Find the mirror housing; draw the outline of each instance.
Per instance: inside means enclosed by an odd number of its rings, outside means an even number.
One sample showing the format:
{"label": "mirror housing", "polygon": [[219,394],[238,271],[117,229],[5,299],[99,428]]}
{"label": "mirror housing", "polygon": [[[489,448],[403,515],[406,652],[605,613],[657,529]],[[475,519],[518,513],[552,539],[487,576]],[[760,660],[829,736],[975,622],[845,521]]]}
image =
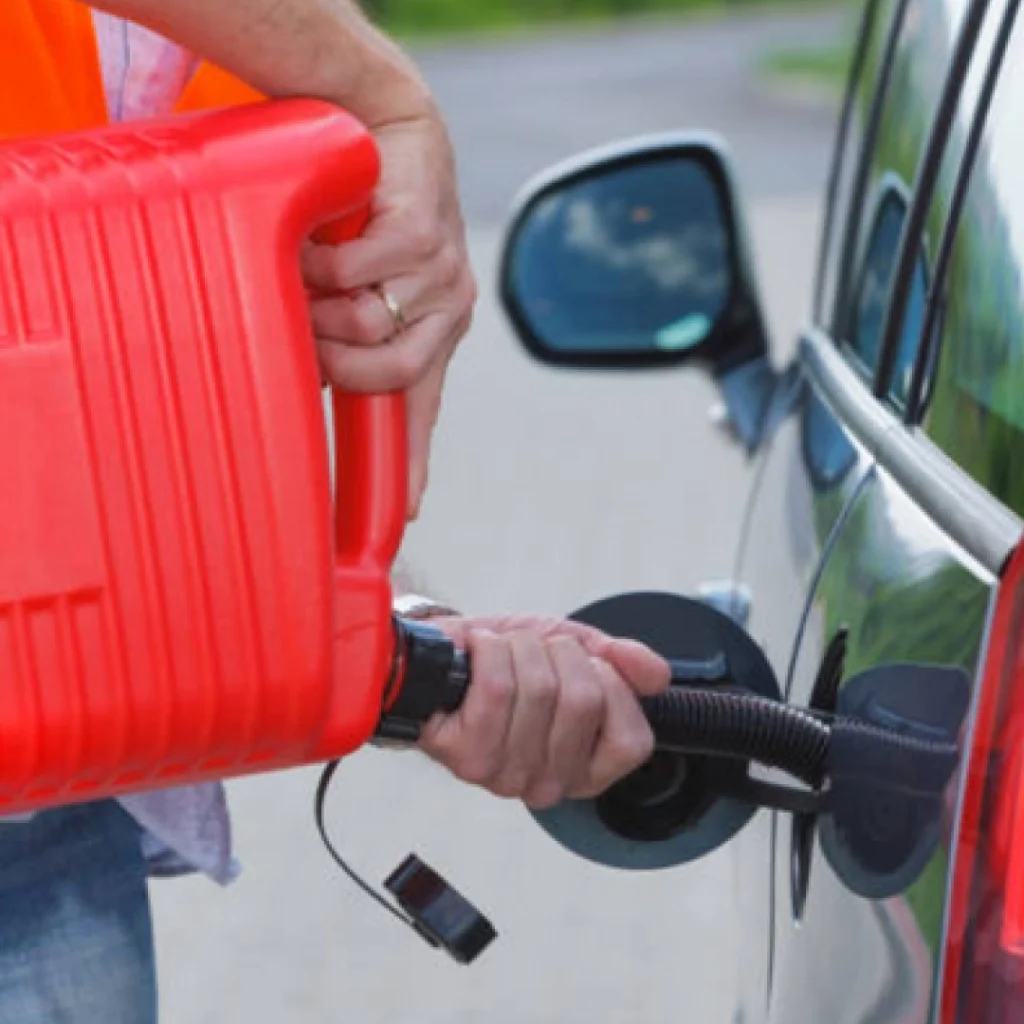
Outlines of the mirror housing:
{"label": "mirror housing", "polygon": [[528,354],[546,364],[561,367],[624,369],[699,363],[720,380],[739,368],[767,362],[768,342],[755,285],[747,235],[739,214],[724,144],[715,135],[687,132],[644,137],[593,150],[557,166],[530,182],[519,196],[505,240],[500,267],[500,296],[504,308]]}

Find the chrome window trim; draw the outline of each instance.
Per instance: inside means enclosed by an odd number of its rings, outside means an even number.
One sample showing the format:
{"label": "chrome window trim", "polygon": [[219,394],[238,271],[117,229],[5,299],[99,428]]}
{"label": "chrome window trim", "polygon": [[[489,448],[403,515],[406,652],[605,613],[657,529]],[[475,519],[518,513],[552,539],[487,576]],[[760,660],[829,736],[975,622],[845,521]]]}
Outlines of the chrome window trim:
{"label": "chrome window trim", "polygon": [[1007,48],[1014,31],[1019,9],[1019,0],[1007,0],[968,131],[950,202],[939,239],[932,284],[905,414],[906,422],[918,424],[922,421],[932,381],[928,379],[929,372],[935,373],[942,350],[942,338],[937,335],[936,328],[954,250],[979,151],[983,140],[991,106],[1002,75]]}
{"label": "chrome window trim", "polygon": [[[836,131],[826,189],[825,211],[818,243],[818,258],[813,291],[813,322],[821,324],[825,317],[824,307],[826,280],[826,268],[830,263],[829,241],[837,230],[839,187],[849,146],[854,162],[861,154],[852,152],[852,147],[855,143],[851,136],[857,94],[864,76],[868,50],[881,0],[867,0],[864,6],[858,31],[855,51],[848,71],[841,111]],[[837,239],[837,249],[834,255],[836,265],[830,269],[837,276],[842,239]],[[832,282],[833,297],[836,290],[837,279]],[[856,162],[850,171],[856,174]]]}
{"label": "chrome window trim", "polygon": [[857,440],[877,460],[882,442],[895,422],[894,417],[871,395],[870,384],[844,357],[825,332],[810,326],[804,330],[800,340],[799,357],[805,373]]}
{"label": "chrome window trim", "polygon": [[861,214],[870,177],[872,159],[876,148],[888,97],[897,52],[910,0],[894,0],[894,7],[883,45],[881,63],[855,167],[850,193],[850,202],[841,228],[836,276],[837,285],[828,319],[829,328],[837,337],[845,333],[849,285],[856,269],[860,237]]}
{"label": "chrome window trim", "polygon": [[[880,357],[876,372],[874,390],[875,396],[883,400],[888,393],[908,307],[920,244],[925,235],[928,216],[950,138],[950,129],[955,120],[968,70],[988,12],[990,0],[974,0],[968,7],[950,57],[950,64],[927,136],[913,187],[913,198],[907,214],[890,290],[880,346]],[[925,320],[932,301],[930,296],[925,311]],[[922,340],[926,337],[923,333],[918,340],[920,353]]]}
{"label": "chrome window trim", "polygon": [[849,367],[826,333],[810,327],[801,336],[799,358],[807,377],[834,409],[857,440],[872,454],[881,468],[894,478],[940,529],[990,573],[999,576],[1009,556],[1021,540],[1024,522],[954,463],[918,429],[906,427],[897,416],[874,397],[859,376]]}

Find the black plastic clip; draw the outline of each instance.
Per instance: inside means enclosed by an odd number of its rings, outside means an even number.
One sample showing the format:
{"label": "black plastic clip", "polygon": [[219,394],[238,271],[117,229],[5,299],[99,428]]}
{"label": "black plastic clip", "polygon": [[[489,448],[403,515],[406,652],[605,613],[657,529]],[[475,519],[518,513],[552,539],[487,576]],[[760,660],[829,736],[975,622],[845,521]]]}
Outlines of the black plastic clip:
{"label": "black plastic clip", "polygon": [[496,930],[486,918],[439,875],[411,853],[384,883],[406,913],[416,931],[432,946],[442,948],[459,963],[465,965],[473,962],[497,936]]}

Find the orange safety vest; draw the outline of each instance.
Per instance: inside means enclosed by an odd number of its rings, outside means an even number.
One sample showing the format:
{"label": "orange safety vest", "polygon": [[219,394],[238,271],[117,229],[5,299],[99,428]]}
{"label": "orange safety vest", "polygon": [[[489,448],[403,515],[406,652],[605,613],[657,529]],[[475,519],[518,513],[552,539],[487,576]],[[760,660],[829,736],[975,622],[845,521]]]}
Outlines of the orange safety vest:
{"label": "orange safety vest", "polygon": [[[0,0],[0,137],[15,137],[75,130],[106,123],[108,119],[96,41],[89,7],[77,0]],[[179,113],[254,102],[264,98],[258,92],[216,66],[203,61],[176,106]]]}

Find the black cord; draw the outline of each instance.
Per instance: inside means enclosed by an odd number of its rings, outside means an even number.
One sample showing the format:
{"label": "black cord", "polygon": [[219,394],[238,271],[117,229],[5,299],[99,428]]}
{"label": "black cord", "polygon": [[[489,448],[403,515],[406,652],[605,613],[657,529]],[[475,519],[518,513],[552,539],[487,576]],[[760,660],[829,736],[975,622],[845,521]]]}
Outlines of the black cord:
{"label": "black cord", "polygon": [[330,856],[348,877],[368,896],[403,923],[419,933],[414,921],[374,889],[348,865],[335,848],[327,832],[325,824],[325,808],[326,796],[340,762],[338,759],[327,764],[320,776],[315,795],[314,812],[317,829]]}
{"label": "black cord", "polygon": [[324,768],[316,790],[314,812],[317,827],[328,854],[358,888],[399,921],[410,928],[433,949],[444,951],[460,964],[466,965],[475,961],[498,935],[492,924],[442,877],[416,856],[411,853],[384,883],[384,887],[396,897],[398,904],[393,904],[367,884],[340,856],[328,836],[325,824],[325,808],[326,794],[340,762],[335,759]]}

